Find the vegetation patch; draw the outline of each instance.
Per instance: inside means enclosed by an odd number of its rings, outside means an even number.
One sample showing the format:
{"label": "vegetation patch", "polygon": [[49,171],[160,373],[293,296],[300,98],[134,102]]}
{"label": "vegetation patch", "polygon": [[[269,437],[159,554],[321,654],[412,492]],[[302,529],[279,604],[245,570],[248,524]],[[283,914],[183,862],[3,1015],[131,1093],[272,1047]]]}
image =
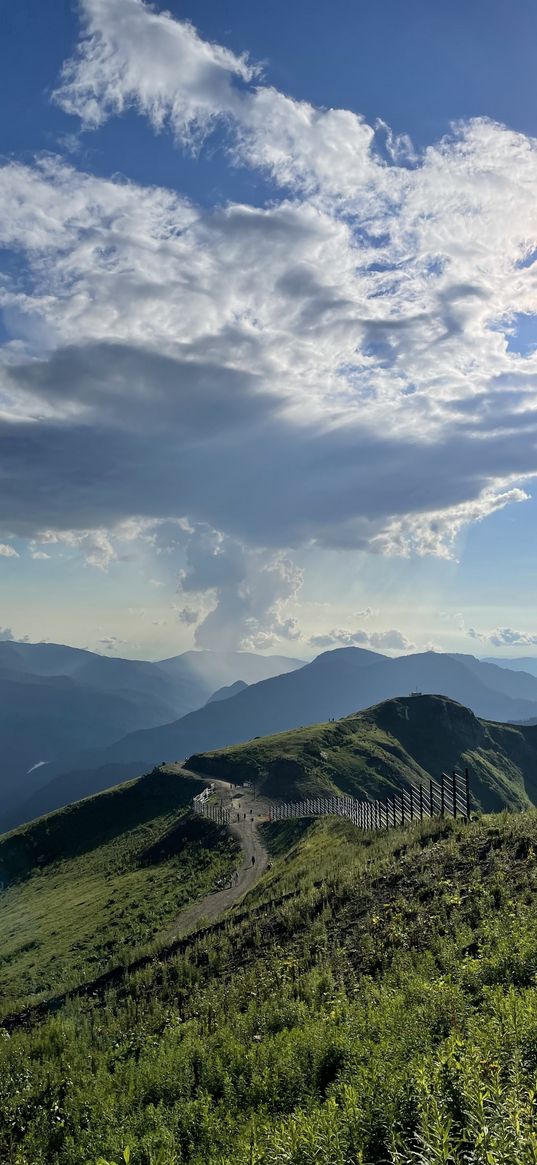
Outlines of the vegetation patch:
{"label": "vegetation patch", "polygon": [[2,1015],[94,978],[114,965],[125,965],[148,947],[188,902],[213,890],[221,877],[229,876],[237,864],[239,847],[230,834],[191,814],[192,783],[177,776],[158,772],[54,813],[0,840],[0,862],[11,881],[0,894],[0,1011]]}
{"label": "vegetation patch", "polygon": [[537,801],[537,728],[496,724],[478,719],[472,712],[446,697],[425,695],[394,699],[340,720],[255,739],[243,744],[194,755],[188,759],[187,767],[208,777],[217,776],[235,782],[249,781],[268,798],[290,800],[316,795],[347,794],[360,798],[383,799],[407,785],[427,784],[431,777],[437,781],[442,771],[470,769],[474,807],[487,811],[497,811],[507,806],[520,811]]}
{"label": "vegetation patch", "polygon": [[229,919],[195,935],[178,949],[166,948],[107,995],[71,1000],[62,1011],[31,1028],[20,1026],[0,1040],[0,1156],[10,1165],[94,1165],[98,1159],[120,1163],[126,1151],[134,1165],[358,1165],[437,1165],[521,1165],[536,1159],[535,1090],[537,1078],[537,813],[486,816],[469,824],[441,820],[383,834],[361,835],[348,821],[285,822],[263,828],[273,865]]}

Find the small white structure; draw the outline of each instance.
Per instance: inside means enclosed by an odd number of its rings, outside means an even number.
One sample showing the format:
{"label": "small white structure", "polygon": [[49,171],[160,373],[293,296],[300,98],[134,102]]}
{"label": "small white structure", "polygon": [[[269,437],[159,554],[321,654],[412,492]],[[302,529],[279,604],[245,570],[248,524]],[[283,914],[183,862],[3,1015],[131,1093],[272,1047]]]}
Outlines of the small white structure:
{"label": "small white structure", "polygon": [[209,785],[211,786],[206,786],[199,794],[194,797],[194,807],[195,809],[199,806],[203,805],[209,798],[214,791],[214,784]]}

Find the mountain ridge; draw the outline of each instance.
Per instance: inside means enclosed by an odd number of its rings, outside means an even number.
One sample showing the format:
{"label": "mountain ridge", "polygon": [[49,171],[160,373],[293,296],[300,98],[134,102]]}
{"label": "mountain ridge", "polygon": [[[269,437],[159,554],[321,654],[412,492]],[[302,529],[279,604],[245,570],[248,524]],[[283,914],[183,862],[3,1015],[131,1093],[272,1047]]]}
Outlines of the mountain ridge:
{"label": "mountain ridge", "polygon": [[509,725],[480,719],[464,706],[441,695],[413,695],[389,700],[342,719],[261,738],[189,757],[184,767],[209,779],[216,776],[235,783],[252,782],[262,797],[289,800],[325,794],[346,794],[361,799],[382,799],[408,785],[426,784],[430,778],[439,779],[441,772],[470,767],[473,806],[484,811],[497,811],[506,807],[519,811],[537,803],[537,728]]}
{"label": "mountain ridge", "polygon": [[[50,780],[19,809],[26,820],[71,800],[72,774],[76,774],[76,796],[85,796],[104,785],[115,765],[123,779],[133,777],[153,765],[240,742],[252,738],[341,717],[410,691],[438,692],[471,708],[476,715],[488,720],[501,722],[529,720],[537,714],[537,678],[517,673],[512,675],[513,695],[508,695],[511,673],[493,665],[483,665],[474,657],[428,652],[391,658],[359,648],[347,647],[325,652],[299,669],[251,685],[228,699],[215,701],[165,725],[152,729],[139,729],[103,749],[77,754],[67,766],[49,774]],[[17,824],[17,820],[4,818],[0,824],[5,827]],[[495,679],[501,690],[494,690],[490,685]]]}
{"label": "mountain ridge", "polygon": [[28,797],[38,793],[59,771],[63,771],[85,751],[111,745],[133,730],[168,723],[204,704],[223,681],[228,684],[242,678],[242,672],[255,679],[301,665],[301,661],[279,657],[266,657],[248,653],[187,652],[163,661],[163,666],[146,661],[121,659],[59,644],[7,641],[0,641],[0,753],[2,757],[1,812],[3,819]]}

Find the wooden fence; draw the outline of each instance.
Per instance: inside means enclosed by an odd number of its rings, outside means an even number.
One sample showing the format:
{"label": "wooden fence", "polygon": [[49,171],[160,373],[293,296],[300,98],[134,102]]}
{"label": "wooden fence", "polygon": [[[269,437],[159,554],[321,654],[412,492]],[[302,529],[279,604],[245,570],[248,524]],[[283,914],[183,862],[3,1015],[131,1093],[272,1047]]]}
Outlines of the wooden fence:
{"label": "wooden fence", "polygon": [[200,815],[222,826],[229,825],[231,821],[231,810],[216,804],[212,804],[199,796],[194,798],[193,803],[194,811]]}
{"label": "wooden fence", "polygon": [[470,793],[468,768],[463,775],[453,771],[450,775],[442,773],[439,781],[431,780],[425,784],[407,787],[383,800],[362,801],[346,796],[332,796],[316,797],[294,802],[273,803],[270,807],[270,821],[279,821],[288,819],[334,815],[349,818],[359,829],[374,830],[392,828],[428,818],[451,816],[470,819]]}

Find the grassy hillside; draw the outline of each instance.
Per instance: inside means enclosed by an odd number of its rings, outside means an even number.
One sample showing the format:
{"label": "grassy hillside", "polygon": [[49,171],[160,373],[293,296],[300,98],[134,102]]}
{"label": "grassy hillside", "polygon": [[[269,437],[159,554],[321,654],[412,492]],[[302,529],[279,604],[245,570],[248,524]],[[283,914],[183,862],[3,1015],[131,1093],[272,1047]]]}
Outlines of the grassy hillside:
{"label": "grassy hillside", "polygon": [[537,802],[537,729],[482,721],[467,709],[443,696],[416,695],[388,701],[341,720],[252,740],[243,744],[192,756],[186,763],[193,771],[234,781],[252,780],[267,797],[287,799],[325,792],[349,793],[359,797],[385,797],[406,783],[418,783],[457,767],[470,767],[473,802],[483,810],[496,810],[506,806],[519,810]]}
{"label": "grassy hillside", "polygon": [[210,823],[191,816],[190,807],[194,782],[168,774],[154,773],[58,811],[0,839],[0,947],[0,1014],[94,977],[109,967],[129,961],[167,925],[188,900],[201,896],[213,888],[218,877],[235,867],[237,843]]}
{"label": "grassy hillside", "polygon": [[8,1165],[94,1165],[98,1159],[119,1163],[128,1148],[132,1165],[421,1165],[528,1165],[536,1160],[535,1083],[537,1072],[537,813],[484,817],[467,825],[449,820],[364,838],[348,822],[284,823],[264,828],[274,864],[235,918],[167,951],[103,998],[99,994],[75,1001],[31,1030],[20,1027],[0,1041],[0,1158]]}
{"label": "grassy hillside", "polygon": [[[471,709],[477,715],[490,720],[511,722],[531,719],[537,712],[537,678],[481,662],[472,657],[429,652],[392,659],[353,646],[324,652],[302,668],[249,686],[226,700],[213,701],[182,718],[154,729],[140,729],[106,747],[76,754],[48,771],[48,783],[17,808],[18,817],[10,817],[10,827],[71,801],[72,782],[76,779],[78,796],[88,795],[106,786],[106,765],[125,765],[124,776],[132,776],[163,761],[178,761],[192,754],[226,747],[252,738],[343,717],[410,692],[441,693]],[[249,675],[238,673],[247,681]]]}

